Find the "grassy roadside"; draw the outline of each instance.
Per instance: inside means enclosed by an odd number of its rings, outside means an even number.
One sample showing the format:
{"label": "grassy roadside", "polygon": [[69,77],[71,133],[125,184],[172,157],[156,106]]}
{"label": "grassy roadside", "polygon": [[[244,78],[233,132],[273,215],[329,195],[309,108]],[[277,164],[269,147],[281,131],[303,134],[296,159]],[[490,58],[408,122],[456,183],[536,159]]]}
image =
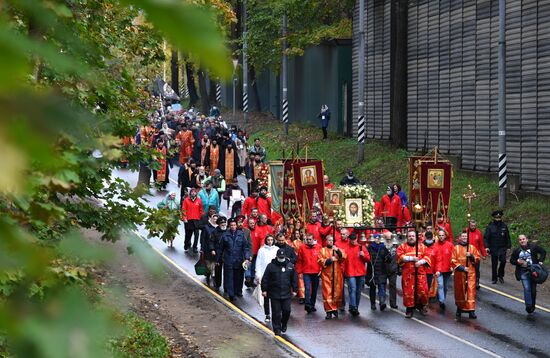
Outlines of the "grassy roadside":
{"label": "grassy roadside", "polygon": [[[392,147],[382,141],[368,140],[365,145],[365,160],[361,165],[357,165],[357,143],[355,139],[337,137],[331,132],[329,141],[322,141],[322,135],[319,128],[296,124],[290,125],[288,137],[284,135],[281,125],[277,122],[266,123],[264,117],[262,121],[252,121],[248,127],[252,137],[260,137],[267,150],[269,159],[280,159],[284,151],[288,157],[290,152],[300,142],[300,149],[307,145],[308,158],[324,159],[326,172],[334,183],[338,183],[344,175],[346,168],[353,168],[355,175],[370,184],[376,192],[378,200],[384,193],[387,184],[398,182],[408,191],[408,176],[407,157],[414,153]],[[467,185],[471,184],[478,195],[478,199],[474,200],[472,207],[473,215],[482,231],[491,219],[490,214],[498,205],[498,186],[496,181],[489,176],[455,169],[454,174],[450,213],[453,233],[457,233],[466,226],[466,217],[467,203],[461,196],[466,191]],[[525,233],[545,247],[550,249],[550,197],[534,194],[522,194],[516,199],[513,195],[509,196],[508,203],[504,210],[504,220],[509,226],[512,236],[512,244],[516,246],[518,234]],[[305,149],[301,149],[301,156],[305,156]]]}

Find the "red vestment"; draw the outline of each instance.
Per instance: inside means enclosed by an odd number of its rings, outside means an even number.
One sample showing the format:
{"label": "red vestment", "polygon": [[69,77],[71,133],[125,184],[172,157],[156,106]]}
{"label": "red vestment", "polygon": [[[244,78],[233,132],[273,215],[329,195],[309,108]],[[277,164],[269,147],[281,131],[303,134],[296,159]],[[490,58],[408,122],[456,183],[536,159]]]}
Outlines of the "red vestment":
{"label": "red vestment", "polygon": [[166,152],[166,147],[163,147],[161,151],[157,150],[156,150],[158,157],[157,161],[159,164],[159,169],[157,170],[157,174],[156,181],[159,183],[163,183],[167,181],[167,165],[166,156],[167,150]]}
{"label": "red vestment", "polygon": [[180,131],[176,136],[176,140],[180,143],[180,148],[179,161],[181,165],[185,164],[190,156],[192,156],[193,151],[193,147],[195,140],[193,136],[192,131],[188,130],[184,131]]}
{"label": "red vestment", "polygon": [[[346,259],[346,255],[344,251],[340,250],[342,256],[341,259],[333,248],[330,249],[325,247],[320,250],[318,257],[318,263],[322,266],[321,275],[322,294],[323,298],[324,308],[326,312],[335,311],[341,306],[344,282],[344,277],[343,273],[342,262]],[[337,260],[328,262],[326,261],[333,257]]]}
{"label": "red vestment", "polygon": [[[398,263],[402,268],[402,278],[403,300],[404,306],[410,308],[415,307],[415,304],[428,305],[428,290],[427,279],[425,269],[425,265],[422,265],[415,270],[415,263],[411,261],[407,262],[404,256],[413,256],[418,257],[419,260],[426,260],[426,265],[430,267],[431,263],[430,256],[426,254],[426,247],[420,243],[418,245],[418,255],[416,255],[416,245],[411,246],[407,243],[402,243],[397,249],[397,257]],[[416,285],[416,303],[415,300],[415,283]],[[416,270],[416,280],[415,277],[415,272]]]}
{"label": "red vestment", "polygon": [[[454,270],[454,289],[455,303],[460,310],[465,311],[474,311],[476,307],[475,298],[476,300],[476,280],[475,263],[479,262],[480,258],[479,252],[472,244],[468,245],[470,254],[471,252],[474,257],[474,264],[469,259],[468,265],[466,263],[466,256],[467,252],[466,245],[459,245],[461,244],[455,246],[452,254],[452,267]],[[466,268],[466,264],[468,268],[468,272],[460,271],[456,269],[461,266]]]}
{"label": "red vestment", "polygon": [[219,145],[213,146],[215,145],[211,145],[210,148],[210,176],[214,175],[214,169],[218,169],[219,161],[219,151],[220,147]]}

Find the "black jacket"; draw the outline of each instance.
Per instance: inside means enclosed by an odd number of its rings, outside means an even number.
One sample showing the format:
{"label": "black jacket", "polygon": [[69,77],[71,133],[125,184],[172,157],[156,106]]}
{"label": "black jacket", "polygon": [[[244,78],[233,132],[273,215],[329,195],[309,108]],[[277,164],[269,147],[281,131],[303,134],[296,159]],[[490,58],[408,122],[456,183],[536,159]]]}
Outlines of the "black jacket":
{"label": "black jacket", "polygon": [[285,257],[289,259],[292,264],[295,265],[297,261],[297,256],[294,250],[290,245],[286,244],[282,247],[279,248],[282,249],[285,251]]}
{"label": "black jacket", "polygon": [[388,274],[388,264],[391,260],[391,255],[388,249],[381,243],[382,246],[378,251],[371,244],[367,247],[371,260],[367,267],[367,283],[369,283],[370,279],[373,278],[375,283],[377,284],[386,282]]}
{"label": "black jacket", "polygon": [[357,178],[353,177],[351,179],[346,176],[340,181],[340,185],[360,185],[361,183]]}
{"label": "black jacket", "polygon": [[503,250],[511,248],[511,241],[509,231],[507,226],[504,222],[500,221],[494,221],[489,223],[485,231],[484,237],[484,241],[485,247],[490,249],[491,254],[497,255]]}
{"label": "black jacket", "polygon": [[215,229],[207,238],[207,250],[211,252],[212,250],[216,251],[216,257],[212,259],[214,259],[219,262],[223,259],[220,256],[219,247],[221,243],[221,239],[223,235],[227,230],[222,230],[219,226],[215,228]]}
{"label": "black jacket", "polygon": [[[532,243],[528,243],[528,247],[531,251],[531,255],[533,264],[537,264],[540,262],[544,262],[546,255],[546,251],[541,247]],[[518,281],[520,280],[522,271],[529,269],[522,266],[517,262],[521,251],[521,247],[517,247],[519,248],[514,249],[511,255],[510,262],[511,264],[516,266],[515,271],[515,276]]]}
{"label": "black jacket", "polygon": [[292,292],[298,292],[296,271],[293,264],[289,261],[288,257],[283,263],[278,262],[275,257],[268,265],[262,277],[261,286],[262,292],[267,292],[269,298],[274,299],[288,299],[292,298]]}
{"label": "black jacket", "polygon": [[205,260],[214,261],[216,260],[216,257],[211,254],[212,249],[209,243],[213,239],[212,237],[217,228],[208,222],[207,225],[203,226],[201,229],[200,244],[201,242],[201,251],[203,251],[204,257]]}

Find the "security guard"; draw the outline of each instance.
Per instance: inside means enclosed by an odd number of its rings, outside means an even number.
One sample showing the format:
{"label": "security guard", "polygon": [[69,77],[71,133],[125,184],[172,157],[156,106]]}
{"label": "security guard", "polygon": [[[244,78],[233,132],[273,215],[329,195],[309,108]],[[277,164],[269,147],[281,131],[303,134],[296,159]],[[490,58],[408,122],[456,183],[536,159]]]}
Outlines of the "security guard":
{"label": "security guard", "polygon": [[291,308],[291,299],[298,292],[296,272],[294,266],[286,256],[284,249],[278,249],[276,257],[268,265],[262,277],[261,285],[262,295],[270,299],[272,312],[272,325],[275,335],[279,335],[287,331],[287,324],[290,316]]}
{"label": "security guard", "polygon": [[487,253],[491,255],[492,273],[492,283],[497,284],[497,278],[500,283],[504,282],[503,278],[505,272],[506,258],[507,250],[511,250],[511,241],[507,225],[502,221],[503,211],[501,210],[495,210],[492,214],[493,220],[486,228],[484,236],[484,242]]}

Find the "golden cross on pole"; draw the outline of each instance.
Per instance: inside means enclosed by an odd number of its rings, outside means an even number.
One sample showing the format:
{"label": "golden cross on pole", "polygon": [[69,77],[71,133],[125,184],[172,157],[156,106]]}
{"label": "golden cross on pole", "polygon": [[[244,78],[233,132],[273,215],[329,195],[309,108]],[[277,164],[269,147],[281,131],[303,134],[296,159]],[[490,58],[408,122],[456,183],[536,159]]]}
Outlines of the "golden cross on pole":
{"label": "golden cross on pole", "polygon": [[467,200],[468,204],[468,211],[467,215],[468,221],[469,222],[471,218],[471,206],[472,200],[477,198],[477,194],[474,192],[471,184],[468,184],[467,189],[468,187],[468,191],[462,195],[463,197],[463,199]]}

